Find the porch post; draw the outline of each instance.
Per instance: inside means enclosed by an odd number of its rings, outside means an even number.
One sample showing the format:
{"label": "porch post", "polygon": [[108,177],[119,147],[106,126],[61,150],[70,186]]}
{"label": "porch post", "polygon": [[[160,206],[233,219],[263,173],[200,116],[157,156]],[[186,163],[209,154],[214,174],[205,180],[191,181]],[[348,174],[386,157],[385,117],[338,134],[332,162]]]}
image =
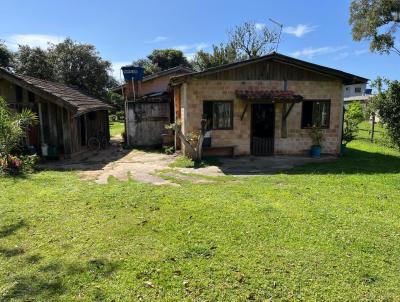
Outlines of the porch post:
{"label": "porch post", "polygon": [[281,137],[283,138],[287,138],[287,116],[286,118],[287,110],[287,104],[288,103],[284,102],[282,104],[282,112],[281,117],[282,115],[281,128]]}

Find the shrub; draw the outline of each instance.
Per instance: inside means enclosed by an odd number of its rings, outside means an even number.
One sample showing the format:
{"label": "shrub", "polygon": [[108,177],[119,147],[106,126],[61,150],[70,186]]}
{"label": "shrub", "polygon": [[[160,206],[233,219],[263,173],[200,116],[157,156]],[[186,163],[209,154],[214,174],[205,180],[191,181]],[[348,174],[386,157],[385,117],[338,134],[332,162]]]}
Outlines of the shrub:
{"label": "shrub", "polygon": [[10,109],[4,99],[0,97],[0,154],[6,156],[10,155],[12,151],[18,149],[22,146],[21,142],[26,135],[26,130],[32,125],[38,122],[37,115],[30,110],[25,108],[19,113]]}
{"label": "shrub", "polygon": [[343,135],[342,140],[344,145],[346,145],[350,142],[356,138],[356,134],[358,131],[358,127],[361,122],[365,119],[365,115],[364,111],[360,102],[351,102],[345,112],[344,117],[344,124]]}
{"label": "shrub", "polygon": [[30,172],[32,172],[37,163],[38,159],[36,155],[25,156],[5,155],[0,158],[0,174],[5,175],[9,175],[14,176]]}
{"label": "shrub", "polygon": [[400,81],[386,81],[387,89],[383,92],[379,93],[376,99],[376,105],[378,113],[382,123],[386,126],[390,138],[397,147],[400,148]]}

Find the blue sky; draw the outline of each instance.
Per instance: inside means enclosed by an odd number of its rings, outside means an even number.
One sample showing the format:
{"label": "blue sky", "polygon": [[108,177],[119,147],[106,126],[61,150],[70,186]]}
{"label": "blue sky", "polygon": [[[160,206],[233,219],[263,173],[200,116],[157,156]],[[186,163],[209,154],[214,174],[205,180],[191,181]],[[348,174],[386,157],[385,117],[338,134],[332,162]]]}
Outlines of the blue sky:
{"label": "blue sky", "polygon": [[102,57],[113,62],[117,75],[119,66],[129,63],[134,60],[145,56],[155,48],[177,48],[182,50],[190,57],[199,49],[209,50],[210,45],[226,41],[228,30],[234,26],[250,20],[272,28],[275,26],[267,18],[272,18],[284,24],[284,30],[278,52],[305,60],[339,69],[372,79],[379,75],[394,79],[399,78],[399,66],[400,58],[394,54],[388,55],[373,54],[368,52],[369,45],[365,42],[353,42],[351,36],[351,29],[348,24],[350,0],[271,1],[267,0],[228,1],[194,0],[145,1],[121,0],[108,1],[80,0],[14,0],[1,2],[0,37],[13,49],[18,43],[45,46],[47,41],[57,42],[66,37],[82,42],[94,44]]}

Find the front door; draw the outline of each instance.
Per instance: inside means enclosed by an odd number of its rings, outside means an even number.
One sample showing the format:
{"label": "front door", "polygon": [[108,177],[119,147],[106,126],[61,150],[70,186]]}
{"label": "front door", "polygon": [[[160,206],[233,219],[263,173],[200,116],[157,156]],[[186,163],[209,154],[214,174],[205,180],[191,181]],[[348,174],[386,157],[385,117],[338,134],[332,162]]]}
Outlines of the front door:
{"label": "front door", "polygon": [[252,155],[272,155],[274,152],[274,131],[275,109],[274,104],[252,104],[252,111],[251,134],[251,151]]}

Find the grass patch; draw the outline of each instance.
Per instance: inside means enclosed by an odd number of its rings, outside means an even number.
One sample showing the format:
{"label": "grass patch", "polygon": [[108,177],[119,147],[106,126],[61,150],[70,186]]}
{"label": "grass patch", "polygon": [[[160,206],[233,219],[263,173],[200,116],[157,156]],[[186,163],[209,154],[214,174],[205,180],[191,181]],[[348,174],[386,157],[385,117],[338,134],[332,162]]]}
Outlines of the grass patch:
{"label": "grass patch", "polygon": [[400,152],[360,139],[349,144],[349,153],[334,162],[307,165],[276,175],[241,178],[237,183],[226,176],[213,183],[193,184],[188,182],[179,187],[142,184],[131,181],[123,183],[112,178],[106,186],[80,180],[74,172],[43,171],[26,178],[0,178],[0,301],[250,301],[400,301],[400,275],[398,269],[400,254]]}
{"label": "grass patch", "polygon": [[209,166],[217,166],[221,164],[217,157],[204,157],[200,162],[196,162],[189,158],[185,156],[178,156],[174,162],[169,165],[172,168],[201,168]]}
{"label": "grass patch", "polygon": [[125,127],[123,122],[119,122],[113,121],[115,122],[110,122],[110,135],[113,137],[117,136],[121,136],[122,138],[122,134],[125,130]]}

